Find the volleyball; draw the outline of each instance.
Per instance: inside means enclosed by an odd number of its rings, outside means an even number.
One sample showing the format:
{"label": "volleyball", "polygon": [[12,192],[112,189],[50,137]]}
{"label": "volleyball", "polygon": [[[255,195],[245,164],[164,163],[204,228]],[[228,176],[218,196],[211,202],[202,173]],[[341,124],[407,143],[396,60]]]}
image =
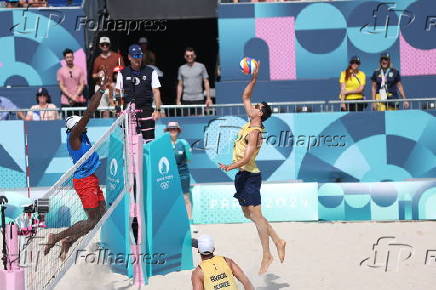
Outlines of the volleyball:
{"label": "volleyball", "polygon": [[257,64],[257,61],[254,59],[247,57],[245,57],[241,60],[240,65],[241,71],[245,74],[252,74],[256,68]]}

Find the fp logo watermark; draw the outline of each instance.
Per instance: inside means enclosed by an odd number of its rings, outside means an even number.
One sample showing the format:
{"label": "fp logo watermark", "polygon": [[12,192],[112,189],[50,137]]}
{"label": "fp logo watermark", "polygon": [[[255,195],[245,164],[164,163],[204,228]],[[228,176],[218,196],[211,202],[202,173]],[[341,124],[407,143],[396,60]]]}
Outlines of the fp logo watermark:
{"label": "fp logo watermark", "polygon": [[395,236],[383,236],[385,237],[380,237],[372,247],[372,251],[370,254],[370,256],[364,259],[360,262],[360,266],[365,266],[371,268],[377,269],[381,269],[386,272],[390,271],[394,271],[398,272],[401,264],[412,257],[414,253],[413,247],[408,244],[397,242]]}
{"label": "fp logo watermark", "polygon": [[[400,30],[400,25],[407,26],[411,24],[415,19],[415,15],[410,11],[401,9],[397,9],[397,4],[394,2],[382,2],[377,5],[372,14],[372,20],[367,24],[363,25],[360,29],[361,33],[372,34],[379,34],[383,33],[385,38],[398,38]],[[436,18],[435,20],[435,26],[436,24]]]}
{"label": "fp logo watermark", "polygon": [[19,22],[8,29],[15,34],[24,34],[28,36],[32,36],[36,39],[48,38],[49,32],[52,28],[62,24],[65,20],[65,14],[60,11],[49,9],[28,10],[31,6],[30,4],[26,9],[22,10],[22,15],[17,22]]}

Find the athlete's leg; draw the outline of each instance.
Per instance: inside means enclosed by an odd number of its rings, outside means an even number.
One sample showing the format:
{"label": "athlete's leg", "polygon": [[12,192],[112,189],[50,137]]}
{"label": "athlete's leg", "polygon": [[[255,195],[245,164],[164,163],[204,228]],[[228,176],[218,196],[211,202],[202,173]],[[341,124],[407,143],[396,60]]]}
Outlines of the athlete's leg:
{"label": "athlete's leg", "polygon": [[269,244],[268,221],[261,215],[261,205],[255,206],[248,206],[249,215],[251,220],[255,223],[261,243],[263,251],[263,256],[260,269],[259,271],[259,275],[263,274],[267,271],[269,266],[272,262],[273,258],[270,251]]}
{"label": "athlete's leg", "polygon": [[[281,239],[280,238],[275,231],[269,222],[267,220],[268,225],[267,230],[268,228],[268,234],[271,238],[276,245]],[[251,220],[250,211],[249,207],[243,207],[245,206],[241,207],[244,214],[244,217]]]}
{"label": "athlete's leg", "polygon": [[67,233],[69,235],[62,239],[60,257],[64,261],[68,253],[70,247],[81,237],[89,233],[95,226],[99,221],[105,212],[105,201],[100,201],[98,207],[93,209],[85,209],[86,214],[87,212],[88,218],[81,226]]}

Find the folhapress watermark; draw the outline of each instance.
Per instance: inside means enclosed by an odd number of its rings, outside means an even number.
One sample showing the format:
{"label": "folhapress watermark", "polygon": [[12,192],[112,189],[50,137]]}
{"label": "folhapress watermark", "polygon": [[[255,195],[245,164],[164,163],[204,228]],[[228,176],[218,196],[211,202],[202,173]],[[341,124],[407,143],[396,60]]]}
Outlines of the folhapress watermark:
{"label": "folhapress watermark", "polygon": [[107,15],[102,15],[97,19],[90,18],[86,16],[81,16],[77,17],[75,27],[75,31],[84,31],[82,30],[105,32],[124,32],[128,35],[133,32],[141,31],[144,32],[162,32],[167,30],[167,20],[163,20],[133,19],[112,19]]}

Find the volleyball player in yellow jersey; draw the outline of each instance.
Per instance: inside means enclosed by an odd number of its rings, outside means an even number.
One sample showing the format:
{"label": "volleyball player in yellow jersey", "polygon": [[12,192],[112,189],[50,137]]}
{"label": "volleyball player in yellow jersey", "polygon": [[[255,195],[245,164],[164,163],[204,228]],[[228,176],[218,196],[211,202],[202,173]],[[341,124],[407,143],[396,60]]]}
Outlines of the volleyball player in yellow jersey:
{"label": "volleyball player in yellow jersey", "polygon": [[226,257],[216,256],[213,253],[215,249],[213,239],[207,235],[203,235],[198,238],[198,250],[201,256],[202,261],[197,268],[193,270],[191,278],[193,290],[214,290],[218,289],[233,290],[237,290],[238,288],[236,283],[235,276],[243,285],[245,290],[254,290],[253,286],[248,278],[237,264],[232,260]]}
{"label": "volleyball player in yellow jersey", "polygon": [[281,264],[284,260],[286,242],[280,238],[269,223],[262,214],[261,209],[261,197],[260,193],[261,183],[261,174],[256,165],[255,159],[262,145],[263,122],[267,120],[271,115],[272,111],[269,105],[265,102],[252,106],[251,97],[257,78],[259,67],[259,63],[253,73],[252,78],[244,90],[242,97],[244,107],[249,118],[249,122],[243,126],[239,133],[234,145],[233,156],[233,163],[229,165],[219,164],[220,168],[226,171],[237,169],[240,171],[236,174],[235,181],[236,194],[233,196],[237,198],[241,207],[245,217],[251,220],[255,223],[260,239],[263,251],[263,256],[259,272],[259,275],[264,274],[267,270],[273,259],[269,247],[269,237],[271,237],[276,246]]}

